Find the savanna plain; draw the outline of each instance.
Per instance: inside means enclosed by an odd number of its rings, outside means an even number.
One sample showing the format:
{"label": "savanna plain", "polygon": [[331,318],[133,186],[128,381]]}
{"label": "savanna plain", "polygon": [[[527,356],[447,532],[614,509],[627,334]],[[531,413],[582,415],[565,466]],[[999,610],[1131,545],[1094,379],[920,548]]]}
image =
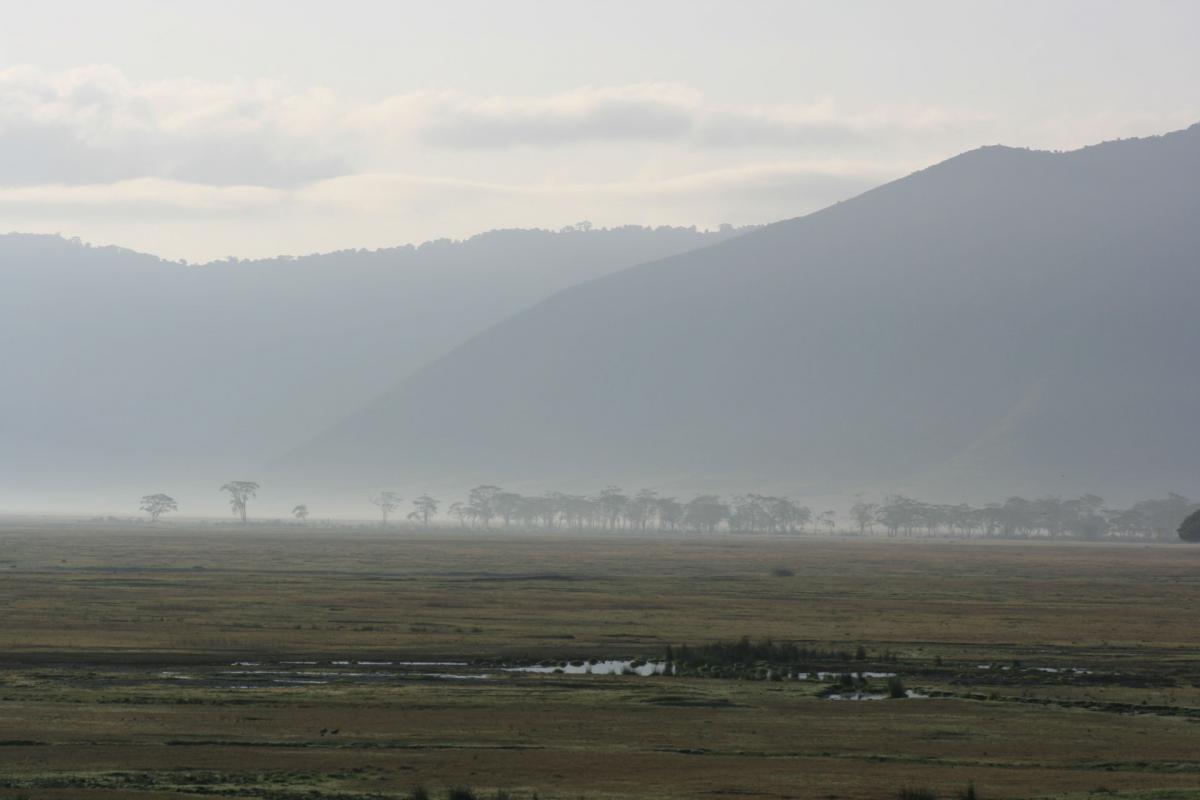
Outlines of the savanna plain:
{"label": "savanna plain", "polygon": [[357,800],[460,796],[531,798],[880,798],[972,795],[981,798],[1200,798],[1200,655],[1195,644],[1200,613],[1200,551],[1178,544],[729,535],[541,535],[508,531],[432,532],[310,526],[91,523],[16,519],[0,524],[0,798]]}

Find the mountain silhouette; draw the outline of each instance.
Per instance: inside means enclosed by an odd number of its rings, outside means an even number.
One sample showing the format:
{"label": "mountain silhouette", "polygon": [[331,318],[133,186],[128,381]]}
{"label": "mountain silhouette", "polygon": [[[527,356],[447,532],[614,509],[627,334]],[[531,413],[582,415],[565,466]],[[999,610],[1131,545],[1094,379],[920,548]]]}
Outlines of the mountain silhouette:
{"label": "mountain silhouette", "polygon": [[561,488],[609,483],[730,490],[777,487],[798,494],[910,488],[956,498],[1002,496],[1007,492],[1098,492],[1116,499],[1168,489],[1193,490],[1199,478],[1200,334],[1200,126],[1162,136],[1109,142],[1061,154],[993,146],[973,150],[815,213],[768,226],[742,236],[581,283],[505,320],[405,379],[361,411],[275,462],[279,476],[325,485],[488,481]]}
{"label": "mountain silhouette", "polygon": [[580,225],[561,231],[501,230],[460,241],[439,241],[375,251],[346,251],[301,257],[185,265],[114,247],[93,247],[57,236],[0,235],[0,357],[5,379],[0,397],[0,487],[61,491],[63,503],[81,491],[115,488],[142,492],[188,479],[213,485],[252,473],[273,454],[296,445],[366,404],[415,368],[446,353],[472,335],[566,286],[650,259],[696,248],[740,233],[728,227],[718,232],[631,226],[603,231]]}

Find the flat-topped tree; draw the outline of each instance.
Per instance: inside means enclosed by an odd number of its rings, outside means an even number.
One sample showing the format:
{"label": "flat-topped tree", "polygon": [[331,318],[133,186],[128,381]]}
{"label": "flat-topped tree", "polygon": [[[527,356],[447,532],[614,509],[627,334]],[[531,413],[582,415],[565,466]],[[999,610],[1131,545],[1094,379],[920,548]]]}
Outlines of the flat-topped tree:
{"label": "flat-topped tree", "polygon": [[1181,539],[1188,542],[1200,542],[1200,510],[1196,510],[1183,520],[1178,529],[1178,534]]}
{"label": "flat-topped tree", "polygon": [[247,523],[247,507],[249,499],[254,498],[259,487],[258,483],[250,481],[232,481],[223,485],[219,490],[230,493],[230,504],[232,512],[240,517],[242,523]]}
{"label": "flat-topped tree", "polygon": [[156,522],[163,513],[178,511],[178,506],[177,501],[171,496],[161,493],[143,496],[141,500],[140,510],[149,514],[152,522]]}
{"label": "flat-topped tree", "polygon": [[299,504],[294,507],[291,512],[294,517],[301,522],[305,522],[309,515],[309,510],[306,504]]}
{"label": "flat-topped tree", "polygon": [[382,491],[370,501],[379,508],[381,513],[381,524],[386,526],[390,514],[399,508],[402,499],[397,492],[391,491]]}

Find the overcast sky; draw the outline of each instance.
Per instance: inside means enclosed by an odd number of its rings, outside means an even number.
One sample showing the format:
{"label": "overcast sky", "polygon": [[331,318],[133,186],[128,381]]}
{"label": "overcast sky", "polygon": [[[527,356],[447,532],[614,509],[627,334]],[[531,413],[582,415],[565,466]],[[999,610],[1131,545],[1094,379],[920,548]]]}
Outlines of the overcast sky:
{"label": "overcast sky", "polygon": [[598,225],[755,223],[795,216],[974,146],[993,143],[1063,150],[1106,139],[1166,132],[1200,121],[1200,2],[1147,0],[1055,2],[791,2],[712,0],[613,2],[311,2],[307,0],[43,2],[8,4],[0,34],[0,230],[55,232],[191,260],[392,245],[509,226],[556,227],[586,219]]}

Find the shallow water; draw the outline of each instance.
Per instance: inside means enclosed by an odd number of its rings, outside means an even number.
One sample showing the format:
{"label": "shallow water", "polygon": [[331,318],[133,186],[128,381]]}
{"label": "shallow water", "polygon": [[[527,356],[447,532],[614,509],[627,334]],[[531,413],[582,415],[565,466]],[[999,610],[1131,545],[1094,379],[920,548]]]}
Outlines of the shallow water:
{"label": "shallow water", "polygon": [[[836,701],[873,701],[889,699],[889,695],[885,693],[861,692],[853,692],[849,693],[842,693],[827,695],[825,699]],[[904,699],[929,699],[928,695],[923,694],[910,690],[906,690]]]}
{"label": "shallow water", "polygon": [[566,662],[514,667],[504,667],[502,671],[530,673],[580,675],[634,675],[645,677],[665,674],[666,662],[644,662],[633,660],[599,660],[601,661]]}
{"label": "shallow water", "polygon": [[[1084,668],[1074,667],[1018,667],[1015,671],[1032,671],[1053,674],[1074,674],[1079,675],[1092,674],[1092,670]],[[990,670],[994,669],[1002,671],[1014,671],[1013,666],[1007,665],[977,664],[976,668],[982,670]]]}
{"label": "shallow water", "polygon": [[[158,673],[158,679],[169,682],[186,681],[206,683],[214,688],[232,688],[231,684],[244,688],[267,688],[274,686],[395,683],[415,680],[480,681],[500,678],[496,673],[542,675],[651,677],[670,673],[675,669],[669,662],[634,659],[606,659],[563,661],[543,661],[537,664],[473,665],[468,661],[372,660],[341,658],[327,661],[295,660],[272,662],[241,660],[230,663],[227,668],[199,669],[189,672],[165,671]],[[767,670],[768,679],[832,681],[847,673],[858,680],[892,678],[896,673],[867,671],[847,672],[824,671],[800,672]]]}

